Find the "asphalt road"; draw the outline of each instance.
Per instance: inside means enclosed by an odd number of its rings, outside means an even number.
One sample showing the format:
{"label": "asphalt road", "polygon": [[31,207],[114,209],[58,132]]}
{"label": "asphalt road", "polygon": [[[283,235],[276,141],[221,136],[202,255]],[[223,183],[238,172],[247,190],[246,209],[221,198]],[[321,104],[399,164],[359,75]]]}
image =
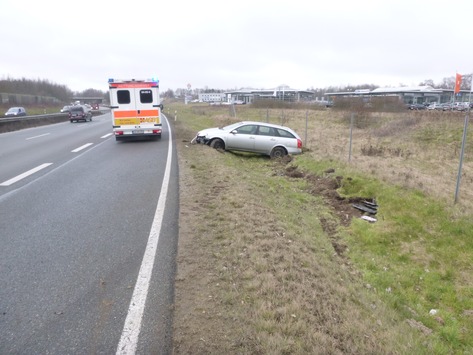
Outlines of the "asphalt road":
{"label": "asphalt road", "polygon": [[[117,142],[111,133],[110,113],[94,117],[93,122],[77,123],[62,123],[0,134],[0,354],[112,354],[117,352],[118,345],[123,338],[125,322],[147,245],[158,217],[162,217],[159,231],[159,237],[145,296],[146,303],[141,318],[132,318],[131,326],[138,327],[136,353],[172,353],[172,309],[178,229],[178,170],[174,145],[170,143],[170,127],[163,121],[163,137],[157,141]],[[167,165],[169,169],[169,185],[163,210],[157,209]]]}

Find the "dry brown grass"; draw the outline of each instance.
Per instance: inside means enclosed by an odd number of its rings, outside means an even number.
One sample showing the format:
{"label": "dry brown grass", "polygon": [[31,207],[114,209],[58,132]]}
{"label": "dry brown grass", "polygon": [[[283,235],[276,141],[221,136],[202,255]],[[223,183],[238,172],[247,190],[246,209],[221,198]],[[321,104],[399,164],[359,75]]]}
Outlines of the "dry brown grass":
{"label": "dry brown grass", "polygon": [[[458,169],[465,113],[453,112],[410,111],[398,113],[388,113],[362,112],[355,115],[352,142],[352,152],[350,164],[357,169],[385,181],[401,186],[418,189],[436,198],[443,199],[447,205],[453,205]],[[303,139],[308,154],[315,158],[332,159],[349,162],[350,126],[351,113],[331,110],[319,111],[287,110],[283,113],[279,110],[267,110],[259,112],[259,117],[252,118],[279,124],[283,123],[295,129]],[[462,172],[459,199],[456,207],[460,213],[473,209],[473,128],[470,124]],[[241,111],[237,114],[241,119],[245,117],[245,111]],[[306,132],[306,117],[308,117],[307,128]]]}

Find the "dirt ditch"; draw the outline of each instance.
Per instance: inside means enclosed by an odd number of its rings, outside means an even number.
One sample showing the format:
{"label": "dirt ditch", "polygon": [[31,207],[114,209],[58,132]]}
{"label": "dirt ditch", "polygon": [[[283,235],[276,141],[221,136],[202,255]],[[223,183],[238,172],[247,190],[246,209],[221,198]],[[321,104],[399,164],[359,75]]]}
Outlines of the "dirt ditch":
{"label": "dirt ditch", "polygon": [[355,197],[347,198],[340,196],[337,190],[342,186],[343,176],[336,175],[335,169],[327,169],[323,175],[307,174],[299,170],[297,166],[290,164],[292,159],[289,156],[280,161],[281,164],[276,169],[276,174],[283,175],[289,178],[300,179],[305,179],[309,185],[307,192],[313,195],[322,197],[324,201],[330,209],[335,217],[335,220],[321,217],[320,219],[323,230],[330,237],[332,245],[337,254],[342,256],[347,247],[338,237],[337,230],[339,226],[349,226],[353,218],[360,218],[364,216],[374,217],[374,213],[365,212],[354,207],[364,203],[375,204],[375,200],[369,197]]}

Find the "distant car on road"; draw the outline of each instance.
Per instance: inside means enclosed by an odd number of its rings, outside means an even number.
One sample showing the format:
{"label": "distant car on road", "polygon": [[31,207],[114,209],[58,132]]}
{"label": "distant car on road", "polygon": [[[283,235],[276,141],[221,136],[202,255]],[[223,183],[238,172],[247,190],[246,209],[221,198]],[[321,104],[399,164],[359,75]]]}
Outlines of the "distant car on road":
{"label": "distant car on road", "polygon": [[99,110],[99,104],[98,103],[94,103],[93,105],[92,103],[92,109],[95,110]]}
{"label": "distant car on road", "polygon": [[74,120],[75,121],[77,122],[81,120],[85,122],[88,121],[86,120],[92,121],[92,113],[86,106],[80,105],[75,105],[70,108],[69,113],[69,117],[71,124]]}
{"label": "distant car on road", "polygon": [[208,145],[216,149],[231,150],[250,152],[268,155],[272,158],[276,158],[284,156],[288,154],[302,154],[302,140],[292,129],[283,126],[260,122],[247,121],[243,121],[220,128],[211,128],[200,131],[193,140],[194,142]]}
{"label": "distant car on road", "polygon": [[7,112],[6,111],[5,116],[26,116],[26,112],[25,108],[21,107],[11,107],[13,108],[9,108]]}
{"label": "distant car on road", "polygon": [[65,106],[59,111],[62,113],[64,113],[69,112],[69,111],[71,107],[72,106]]}

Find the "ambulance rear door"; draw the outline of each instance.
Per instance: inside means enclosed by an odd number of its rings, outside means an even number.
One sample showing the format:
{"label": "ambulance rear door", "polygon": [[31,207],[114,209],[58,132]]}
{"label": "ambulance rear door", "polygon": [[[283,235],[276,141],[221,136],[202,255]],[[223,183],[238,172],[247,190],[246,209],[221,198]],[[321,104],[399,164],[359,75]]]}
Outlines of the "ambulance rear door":
{"label": "ambulance rear door", "polygon": [[126,83],[117,83],[110,87],[111,93],[111,103],[114,131],[119,130],[124,135],[139,135],[144,134],[161,135],[160,109],[158,104],[159,98],[159,93],[157,83],[149,82],[128,82]]}

